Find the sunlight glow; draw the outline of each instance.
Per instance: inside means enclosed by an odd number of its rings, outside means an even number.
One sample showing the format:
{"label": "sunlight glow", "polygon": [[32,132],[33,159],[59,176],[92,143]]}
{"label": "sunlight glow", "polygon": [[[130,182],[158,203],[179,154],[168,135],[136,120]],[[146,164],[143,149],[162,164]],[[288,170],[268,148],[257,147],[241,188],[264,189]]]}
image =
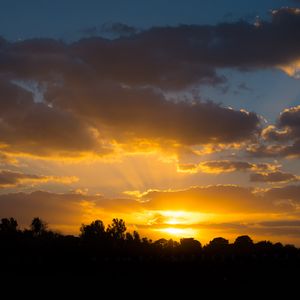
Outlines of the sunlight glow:
{"label": "sunlight glow", "polygon": [[162,216],[163,220],[163,224],[175,225],[178,224],[194,224],[205,221],[209,220],[211,218],[211,214],[202,213],[198,212],[183,211],[165,210],[156,211]]}
{"label": "sunlight glow", "polygon": [[300,60],[297,60],[293,62],[285,65],[282,65],[278,66],[278,68],[285,72],[285,73],[291,77],[296,78],[294,79],[299,79],[300,77]]}
{"label": "sunlight glow", "polygon": [[178,238],[181,238],[194,237],[198,235],[196,230],[191,228],[180,228],[172,227],[169,227],[165,228],[155,229],[155,231],[156,231],[168,234],[168,235],[175,236]]}

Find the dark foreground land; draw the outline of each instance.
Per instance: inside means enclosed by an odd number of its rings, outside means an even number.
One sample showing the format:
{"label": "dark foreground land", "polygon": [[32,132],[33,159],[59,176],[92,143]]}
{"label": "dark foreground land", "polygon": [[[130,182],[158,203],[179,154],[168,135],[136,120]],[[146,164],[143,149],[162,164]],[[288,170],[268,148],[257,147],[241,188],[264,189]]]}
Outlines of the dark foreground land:
{"label": "dark foreground land", "polygon": [[287,295],[296,292],[298,298],[300,283],[300,249],[290,245],[274,244],[267,241],[255,243],[247,236],[239,236],[232,245],[224,238],[215,238],[207,245],[203,246],[197,241],[192,238],[188,239],[181,239],[179,243],[171,240],[160,239],[154,242],[145,238],[141,239],[137,232],[133,234],[126,233],[125,223],[121,220],[116,219],[106,230],[100,220],[81,227],[81,237],[67,236],[54,233],[43,228],[39,230],[33,227],[29,230],[5,229],[2,222],[0,228],[0,263],[1,289],[12,283],[19,287],[21,283],[27,287],[44,287],[50,291],[57,287],[70,287],[73,292],[81,288],[87,291],[98,290],[109,290],[111,294],[118,293],[133,293],[143,288],[145,295],[155,291],[165,292],[172,296],[178,292],[186,293],[203,292],[217,293],[243,291],[240,298],[244,298],[252,293],[264,293],[270,295],[278,291]]}

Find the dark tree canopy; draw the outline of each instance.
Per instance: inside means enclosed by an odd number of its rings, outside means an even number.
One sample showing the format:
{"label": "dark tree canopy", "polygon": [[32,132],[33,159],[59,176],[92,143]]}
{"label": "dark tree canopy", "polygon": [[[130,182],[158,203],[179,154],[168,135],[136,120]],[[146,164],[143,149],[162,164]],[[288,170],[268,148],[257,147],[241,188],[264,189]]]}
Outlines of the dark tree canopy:
{"label": "dark tree canopy", "polygon": [[92,224],[86,225],[82,224],[82,225],[80,228],[80,233],[81,231],[80,237],[84,239],[86,239],[103,238],[105,235],[105,227],[102,221],[100,220],[96,220],[91,223]]}
{"label": "dark tree canopy", "polygon": [[117,240],[123,239],[125,238],[126,226],[124,220],[116,218],[114,218],[111,225],[108,225],[107,230],[107,234],[108,232],[109,236]]}
{"label": "dark tree canopy", "polygon": [[34,235],[39,236],[46,232],[48,227],[46,222],[45,222],[41,219],[37,217],[35,217],[32,221],[30,226],[31,230],[32,231]]}
{"label": "dark tree canopy", "polygon": [[180,239],[180,247],[183,251],[188,253],[191,252],[197,252],[201,250],[201,243],[193,238],[184,238]]}
{"label": "dark tree canopy", "polygon": [[226,239],[222,237],[218,237],[214,238],[214,239],[210,241],[208,246],[213,247],[217,247],[215,248],[227,246],[229,243],[230,242]]}
{"label": "dark tree canopy", "polygon": [[10,234],[16,232],[17,232],[18,223],[17,222],[14,218],[10,217],[12,218],[2,218],[1,220],[0,227],[0,231],[1,233]]}
{"label": "dark tree canopy", "polygon": [[251,248],[253,245],[254,244],[252,239],[247,235],[245,235],[237,237],[234,243],[234,246],[240,248],[245,248],[243,249]]}

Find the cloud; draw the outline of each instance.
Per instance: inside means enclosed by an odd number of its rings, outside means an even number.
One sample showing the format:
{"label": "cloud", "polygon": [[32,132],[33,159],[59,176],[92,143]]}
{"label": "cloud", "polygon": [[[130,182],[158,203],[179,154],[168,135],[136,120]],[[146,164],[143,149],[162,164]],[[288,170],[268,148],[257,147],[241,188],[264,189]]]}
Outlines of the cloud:
{"label": "cloud", "polygon": [[0,151],[0,165],[18,165],[18,160],[13,157],[9,156],[7,153],[3,152]]}
{"label": "cloud", "polygon": [[[99,83],[97,87],[90,88],[74,87],[69,89],[66,87],[57,94],[52,96],[51,103],[53,106],[58,107],[72,111],[76,114],[89,119],[99,126],[99,130],[106,131],[116,139],[141,138],[170,140],[185,145],[191,145],[213,143],[215,144],[235,142],[250,139],[258,133],[260,128],[260,118],[254,113],[241,110],[235,110],[227,108],[211,102],[202,102],[196,99],[192,102],[186,101],[173,102],[166,99],[163,94],[149,89],[132,89],[113,84],[100,85]],[[81,100],[86,98],[86,102]]]}
{"label": "cloud", "polygon": [[[116,145],[129,145],[136,141],[145,140],[162,145],[190,146],[207,144],[236,143],[250,140],[260,132],[260,118],[256,113],[230,109],[216,104],[205,102],[195,96],[188,100],[179,97],[174,101],[166,98],[166,92],[186,89],[203,83],[214,85],[227,81],[217,71],[226,68],[235,68],[245,70],[277,67],[297,78],[297,68],[292,72],[288,69],[290,65],[295,65],[300,58],[299,28],[300,18],[299,10],[283,8],[272,12],[271,21],[262,21],[258,24],[250,24],[245,22],[225,23],[207,26],[201,25],[182,25],[175,27],[157,27],[135,33],[130,26],[118,23],[110,24],[113,31],[126,32],[126,36],[115,39],[108,39],[101,37],[86,38],[70,44],[51,39],[33,39],[15,42],[11,42],[1,39],[0,46],[0,141],[6,152],[26,155],[62,157],[92,155],[102,156],[113,152]],[[281,155],[297,155],[300,142],[294,139],[294,143],[286,147]],[[296,136],[295,126],[286,121],[283,114],[282,121],[278,126],[291,129],[290,135]],[[31,88],[26,87],[31,82]]]}
{"label": "cloud", "polygon": [[23,173],[14,171],[4,170],[0,170],[0,189],[3,188],[9,188],[14,187],[21,186],[25,184],[35,185],[43,183],[52,182],[56,182],[65,184],[69,184],[78,181],[78,178],[74,176],[46,176],[30,174]]}
{"label": "cloud", "polygon": [[41,156],[51,156],[68,154],[72,155],[84,152],[96,152],[100,155],[107,151],[101,144],[98,139],[96,130],[86,123],[68,112],[50,106],[45,103],[38,103],[34,102],[31,93],[12,83],[4,82],[0,80],[0,88],[1,92],[0,101],[0,141],[2,150],[9,153],[12,152],[16,154],[20,153],[24,153]]}
{"label": "cloud", "polygon": [[[97,82],[105,80],[119,82],[132,86],[142,86],[149,85],[164,88],[176,89],[205,82],[213,84],[224,82],[224,79],[217,74],[217,69],[224,68],[256,68],[279,67],[289,73],[288,67],[296,63],[299,58],[299,34],[298,29],[300,21],[299,8],[283,8],[272,11],[270,22],[262,21],[258,24],[252,24],[244,22],[224,23],[209,26],[205,25],[182,25],[175,27],[156,27],[136,33],[131,26],[120,23],[109,23],[105,26],[108,30],[129,35],[122,38],[113,40],[97,37],[83,39],[71,44],[65,44],[60,41],[48,39],[33,39],[20,42],[1,41],[1,62],[0,66],[3,73],[9,73],[18,78],[44,79],[53,80],[57,74],[61,74],[65,80],[76,73],[81,80],[89,81],[91,74]],[[94,33],[94,27],[89,30]]]}
{"label": "cloud", "polygon": [[[142,194],[140,200],[144,201],[147,208],[157,210],[161,209],[178,210],[197,211],[207,213],[247,213],[280,212],[293,210],[294,206],[290,203],[284,201],[280,204],[276,204],[273,198],[265,197],[265,193],[256,193],[254,189],[233,185],[213,185],[211,186],[199,186],[189,188],[185,190],[173,191],[152,191]],[[269,190],[267,194],[271,193]]]}
{"label": "cloud", "polygon": [[264,226],[275,227],[291,227],[295,226],[296,227],[300,227],[300,221],[298,220],[281,220],[277,221],[268,221],[260,222],[259,224]]}
{"label": "cloud", "polygon": [[276,187],[269,189],[264,192],[265,197],[269,198],[273,200],[280,201],[293,202],[299,205],[300,201],[300,196],[299,198],[300,192],[300,185],[289,185],[281,187]]}
{"label": "cloud", "polygon": [[38,216],[46,221],[50,224],[50,228],[61,230],[68,233],[79,234],[79,228],[82,223],[87,223],[97,219],[103,220],[106,224],[111,221],[113,217],[120,217],[127,216],[126,221],[130,222],[130,216],[134,210],[138,211],[140,203],[131,199],[108,199],[98,195],[89,195],[78,193],[69,193],[63,194],[40,191],[36,191],[31,193],[12,193],[0,195],[0,218],[5,217],[12,216],[16,218],[21,226],[26,227],[30,224],[32,218]]}
{"label": "cloud", "polygon": [[[146,30],[128,39],[122,39],[109,42],[100,38],[78,42],[73,48],[75,53],[85,62],[102,70],[109,79],[119,81],[131,85],[153,85],[165,88],[178,88],[203,82],[216,83],[225,81],[217,73],[217,68],[255,68],[278,67],[291,75],[296,76],[297,71],[291,73],[288,68],[295,63],[299,57],[298,29],[300,17],[298,9],[288,8],[283,8],[272,12],[271,22],[260,22],[259,26],[245,22],[225,23],[212,26],[194,25],[183,25],[176,27],[157,27]],[[108,64],[113,58],[114,62],[113,68]],[[272,51],[274,46],[277,52]]]}
{"label": "cloud", "polygon": [[263,163],[252,163],[244,161],[217,160],[212,161],[205,161],[198,164],[178,164],[178,172],[194,173],[199,172],[216,174],[223,173],[227,173],[239,171],[270,171],[275,170],[279,168],[279,166],[275,164]]}
{"label": "cloud", "polygon": [[282,172],[280,171],[275,171],[277,172],[263,173],[256,173],[250,174],[250,181],[253,182],[290,182],[299,181],[299,176],[294,175],[294,174]]}
{"label": "cloud", "polygon": [[99,26],[93,26],[82,29],[80,32],[81,33],[88,37],[93,37],[102,36],[103,38],[114,39],[123,37],[129,37],[137,33],[138,29],[132,26],[119,22],[107,22]]}
{"label": "cloud", "polygon": [[0,195],[0,218],[14,216],[21,226],[28,226],[33,217],[39,216],[50,224],[51,228],[78,235],[80,224],[90,222],[97,219],[103,220],[106,224],[111,222],[112,217],[124,218],[128,225],[134,228],[146,229],[153,229],[164,226],[201,228],[207,224],[227,222],[236,223],[237,220],[243,220],[240,226],[245,226],[246,218],[252,222],[273,221],[290,219],[289,221],[296,220],[299,213],[300,193],[300,186],[289,186],[264,190],[257,192],[252,188],[230,185],[217,185],[213,186],[201,186],[188,188],[184,190],[154,191],[148,191],[139,194],[135,193],[132,198],[106,198],[100,195],[91,195],[84,193],[67,193],[63,194],[40,191],[29,193],[10,193]]}
{"label": "cloud", "polygon": [[229,109],[213,103],[197,101],[192,102],[175,102],[169,101],[160,93],[147,89],[131,89],[115,84],[80,84],[53,88],[48,91],[46,97],[49,101],[35,102],[32,94],[16,84],[0,81],[0,140],[6,152],[22,153],[39,156],[79,156],[85,153],[90,153],[101,156],[111,153],[114,141],[121,143],[130,143],[136,139],[144,139],[155,141],[159,144],[173,144],[192,145],[212,143],[231,143],[253,138],[259,130],[260,118],[254,113]]}
{"label": "cloud", "polygon": [[275,125],[277,126],[271,125],[265,128],[262,132],[262,140],[260,144],[253,145],[248,148],[249,152],[254,156],[267,157],[289,157],[296,158],[300,156],[300,106],[296,106],[289,108],[285,109],[280,115]]}
{"label": "cloud", "polygon": [[137,33],[138,30],[134,27],[123,23],[117,22],[108,22],[103,24],[102,24],[100,28],[100,33],[110,33],[118,37],[126,37],[131,36]]}

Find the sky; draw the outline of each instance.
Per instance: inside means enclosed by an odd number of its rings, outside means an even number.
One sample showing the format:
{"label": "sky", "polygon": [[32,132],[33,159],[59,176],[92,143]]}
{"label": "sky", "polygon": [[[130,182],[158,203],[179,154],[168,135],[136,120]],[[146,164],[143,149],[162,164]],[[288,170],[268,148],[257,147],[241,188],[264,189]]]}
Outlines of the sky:
{"label": "sky", "polygon": [[293,0],[227,1],[216,0],[87,1],[34,1],[0,0],[0,217],[15,217],[22,228],[28,227],[32,219],[37,216],[48,222],[50,228],[63,233],[78,235],[80,225],[100,218],[106,225],[115,217],[124,219],[129,230],[137,230],[143,235],[155,239],[162,237],[176,239],[193,236],[205,244],[215,237],[222,236],[232,241],[239,235],[249,234],[255,241],[266,240],[300,245],[300,45],[300,1]]}

